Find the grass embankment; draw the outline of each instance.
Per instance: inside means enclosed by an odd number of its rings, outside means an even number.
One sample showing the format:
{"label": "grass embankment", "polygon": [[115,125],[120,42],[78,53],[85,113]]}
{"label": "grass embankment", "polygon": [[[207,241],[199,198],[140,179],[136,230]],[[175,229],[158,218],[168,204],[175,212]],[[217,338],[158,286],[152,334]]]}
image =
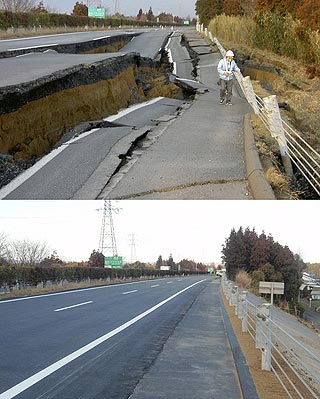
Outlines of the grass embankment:
{"label": "grass embankment", "polygon": [[[276,34],[263,35],[263,31],[250,17],[230,16],[221,15],[211,21],[208,28],[218,39],[225,48],[232,48],[241,59],[248,60],[254,63],[273,67],[279,72],[271,77],[261,71],[257,74],[251,76],[256,94],[263,98],[272,94],[277,95],[277,101],[289,104],[289,110],[281,109],[282,118],[301,132],[302,136],[316,151],[320,152],[320,32],[305,31],[305,47],[301,38],[295,33],[298,23],[288,16],[282,29],[283,37],[278,43],[274,43]],[[278,161],[279,157],[277,144],[257,117],[253,117],[252,121],[258,149],[265,169],[267,179],[275,191],[277,198],[282,199],[295,199],[303,197],[303,193],[296,188],[292,189],[289,179],[281,173]],[[275,24],[269,28],[275,30],[279,28]]]}

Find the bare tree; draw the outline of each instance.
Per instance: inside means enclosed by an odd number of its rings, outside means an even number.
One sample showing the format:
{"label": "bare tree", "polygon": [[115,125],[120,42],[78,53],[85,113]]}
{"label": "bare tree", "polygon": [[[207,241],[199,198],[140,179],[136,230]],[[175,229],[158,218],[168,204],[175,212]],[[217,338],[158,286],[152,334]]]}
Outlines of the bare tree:
{"label": "bare tree", "polygon": [[11,241],[9,248],[9,257],[10,263],[15,265],[26,266],[32,266],[39,265],[44,258],[48,257],[49,251],[46,243],[36,242],[32,242],[26,239],[19,241]]}
{"label": "bare tree", "polygon": [[6,263],[8,255],[8,247],[7,236],[4,232],[0,233],[0,266],[1,264],[2,263]]}
{"label": "bare tree", "polygon": [[36,1],[34,0],[0,0],[0,9],[7,11],[16,12],[29,12],[36,7]]}

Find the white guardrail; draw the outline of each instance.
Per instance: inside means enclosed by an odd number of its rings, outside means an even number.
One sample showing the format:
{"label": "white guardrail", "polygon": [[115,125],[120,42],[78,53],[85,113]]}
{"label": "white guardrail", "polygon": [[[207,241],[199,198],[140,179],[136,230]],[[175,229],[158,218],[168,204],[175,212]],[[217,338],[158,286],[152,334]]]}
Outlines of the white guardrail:
{"label": "white guardrail", "polygon": [[[250,77],[245,77],[241,74],[234,74],[248,102],[252,107],[255,114],[258,115],[262,122],[269,131],[271,135],[278,143],[283,163],[286,173],[289,177],[293,177],[292,162],[305,178],[316,193],[320,196],[320,155],[301,135],[298,131],[282,120],[277,100],[275,95],[261,98],[255,94]],[[225,56],[226,51],[220,43],[217,38],[213,37],[212,33],[206,28],[198,24],[197,31],[204,34],[217,46],[222,56]]]}
{"label": "white guardrail", "polygon": [[320,390],[320,363],[319,356],[313,352],[296,339],[286,332],[284,327],[272,319],[271,304],[265,303],[260,305],[256,305],[249,301],[247,295],[247,291],[241,291],[233,282],[228,280],[224,274],[221,279],[222,288],[230,305],[235,307],[235,313],[242,322],[242,332],[250,334],[254,341],[256,348],[261,350],[261,370],[273,371],[278,380],[286,393],[288,398],[293,399],[299,398],[300,399],[319,399],[319,392],[315,392]]}

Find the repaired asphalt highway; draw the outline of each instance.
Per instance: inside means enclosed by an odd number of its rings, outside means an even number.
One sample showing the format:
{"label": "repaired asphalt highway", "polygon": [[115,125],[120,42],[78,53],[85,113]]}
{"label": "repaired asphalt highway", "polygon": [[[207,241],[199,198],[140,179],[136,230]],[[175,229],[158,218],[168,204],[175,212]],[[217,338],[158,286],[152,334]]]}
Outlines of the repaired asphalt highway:
{"label": "repaired asphalt highway", "polygon": [[51,398],[67,399],[72,397],[91,399],[95,398],[122,399],[130,397],[137,399],[151,398],[186,399],[198,397],[202,399],[217,398],[240,399],[242,395],[222,316],[219,280],[206,276],[154,280],[85,289],[0,302],[3,327],[0,331],[1,360],[0,367],[0,399],[9,399],[17,396],[22,399]]}

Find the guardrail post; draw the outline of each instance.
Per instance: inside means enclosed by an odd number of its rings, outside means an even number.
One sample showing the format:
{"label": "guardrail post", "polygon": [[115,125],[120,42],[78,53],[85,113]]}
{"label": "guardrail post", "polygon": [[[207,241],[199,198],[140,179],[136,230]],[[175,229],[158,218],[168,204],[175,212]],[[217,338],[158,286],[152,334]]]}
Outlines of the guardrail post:
{"label": "guardrail post", "polygon": [[247,329],[247,324],[248,310],[247,303],[246,299],[247,291],[242,291],[242,292],[239,296],[238,314],[238,318],[242,321],[242,332],[247,332],[248,328]]}
{"label": "guardrail post", "polygon": [[242,83],[247,100],[252,107],[254,111],[254,112],[257,116],[260,112],[256,97],[256,95],[253,88],[251,80],[249,76],[247,76],[243,78]]}
{"label": "guardrail post", "polygon": [[214,43],[214,39],[211,31],[209,31],[209,37],[212,43],[213,41]]}
{"label": "guardrail post", "polygon": [[236,306],[238,293],[237,294],[238,288],[237,286],[232,286],[232,282],[231,284],[231,293],[230,302],[230,306]]}
{"label": "guardrail post", "polygon": [[239,298],[239,288],[238,286],[234,286],[234,299],[235,313],[236,317],[238,314]]}
{"label": "guardrail post", "polygon": [[228,283],[228,296],[229,304],[231,307],[232,299],[232,283],[230,280]]}
{"label": "guardrail post", "polygon": [[265,110],[266,115],[268,119],[268,122],[271,134],[277,141],[279,146],[283,164],[286,172],[289,177],[293,177],[293,173],[291,161],[289,155],[287,143],[283,127],[279,108],[277,100],[275,95],[270,96],[263,99]]}
{"label": "guardrail post", "polygon": [[256,316],[256,348],[261,349],[262,356],[261,361],[261,366],[262,370],[271,371],[271,358],[272,336],[270,316],[270,310],[271,304],[263,304],[259,306],[258,305],[259,311]]}
{"label": "guardrail post", "polygon": [[242,332],[248,332],[248,304],[246,296],[247,296],[247,291],[244,291],[242,294],[243,299],[242,302],[243,315],[242,316]]}
{"label": "guardrail post", "polygon": [[205,28],[205,35],[208,36],[208,30],[209,29]]}

